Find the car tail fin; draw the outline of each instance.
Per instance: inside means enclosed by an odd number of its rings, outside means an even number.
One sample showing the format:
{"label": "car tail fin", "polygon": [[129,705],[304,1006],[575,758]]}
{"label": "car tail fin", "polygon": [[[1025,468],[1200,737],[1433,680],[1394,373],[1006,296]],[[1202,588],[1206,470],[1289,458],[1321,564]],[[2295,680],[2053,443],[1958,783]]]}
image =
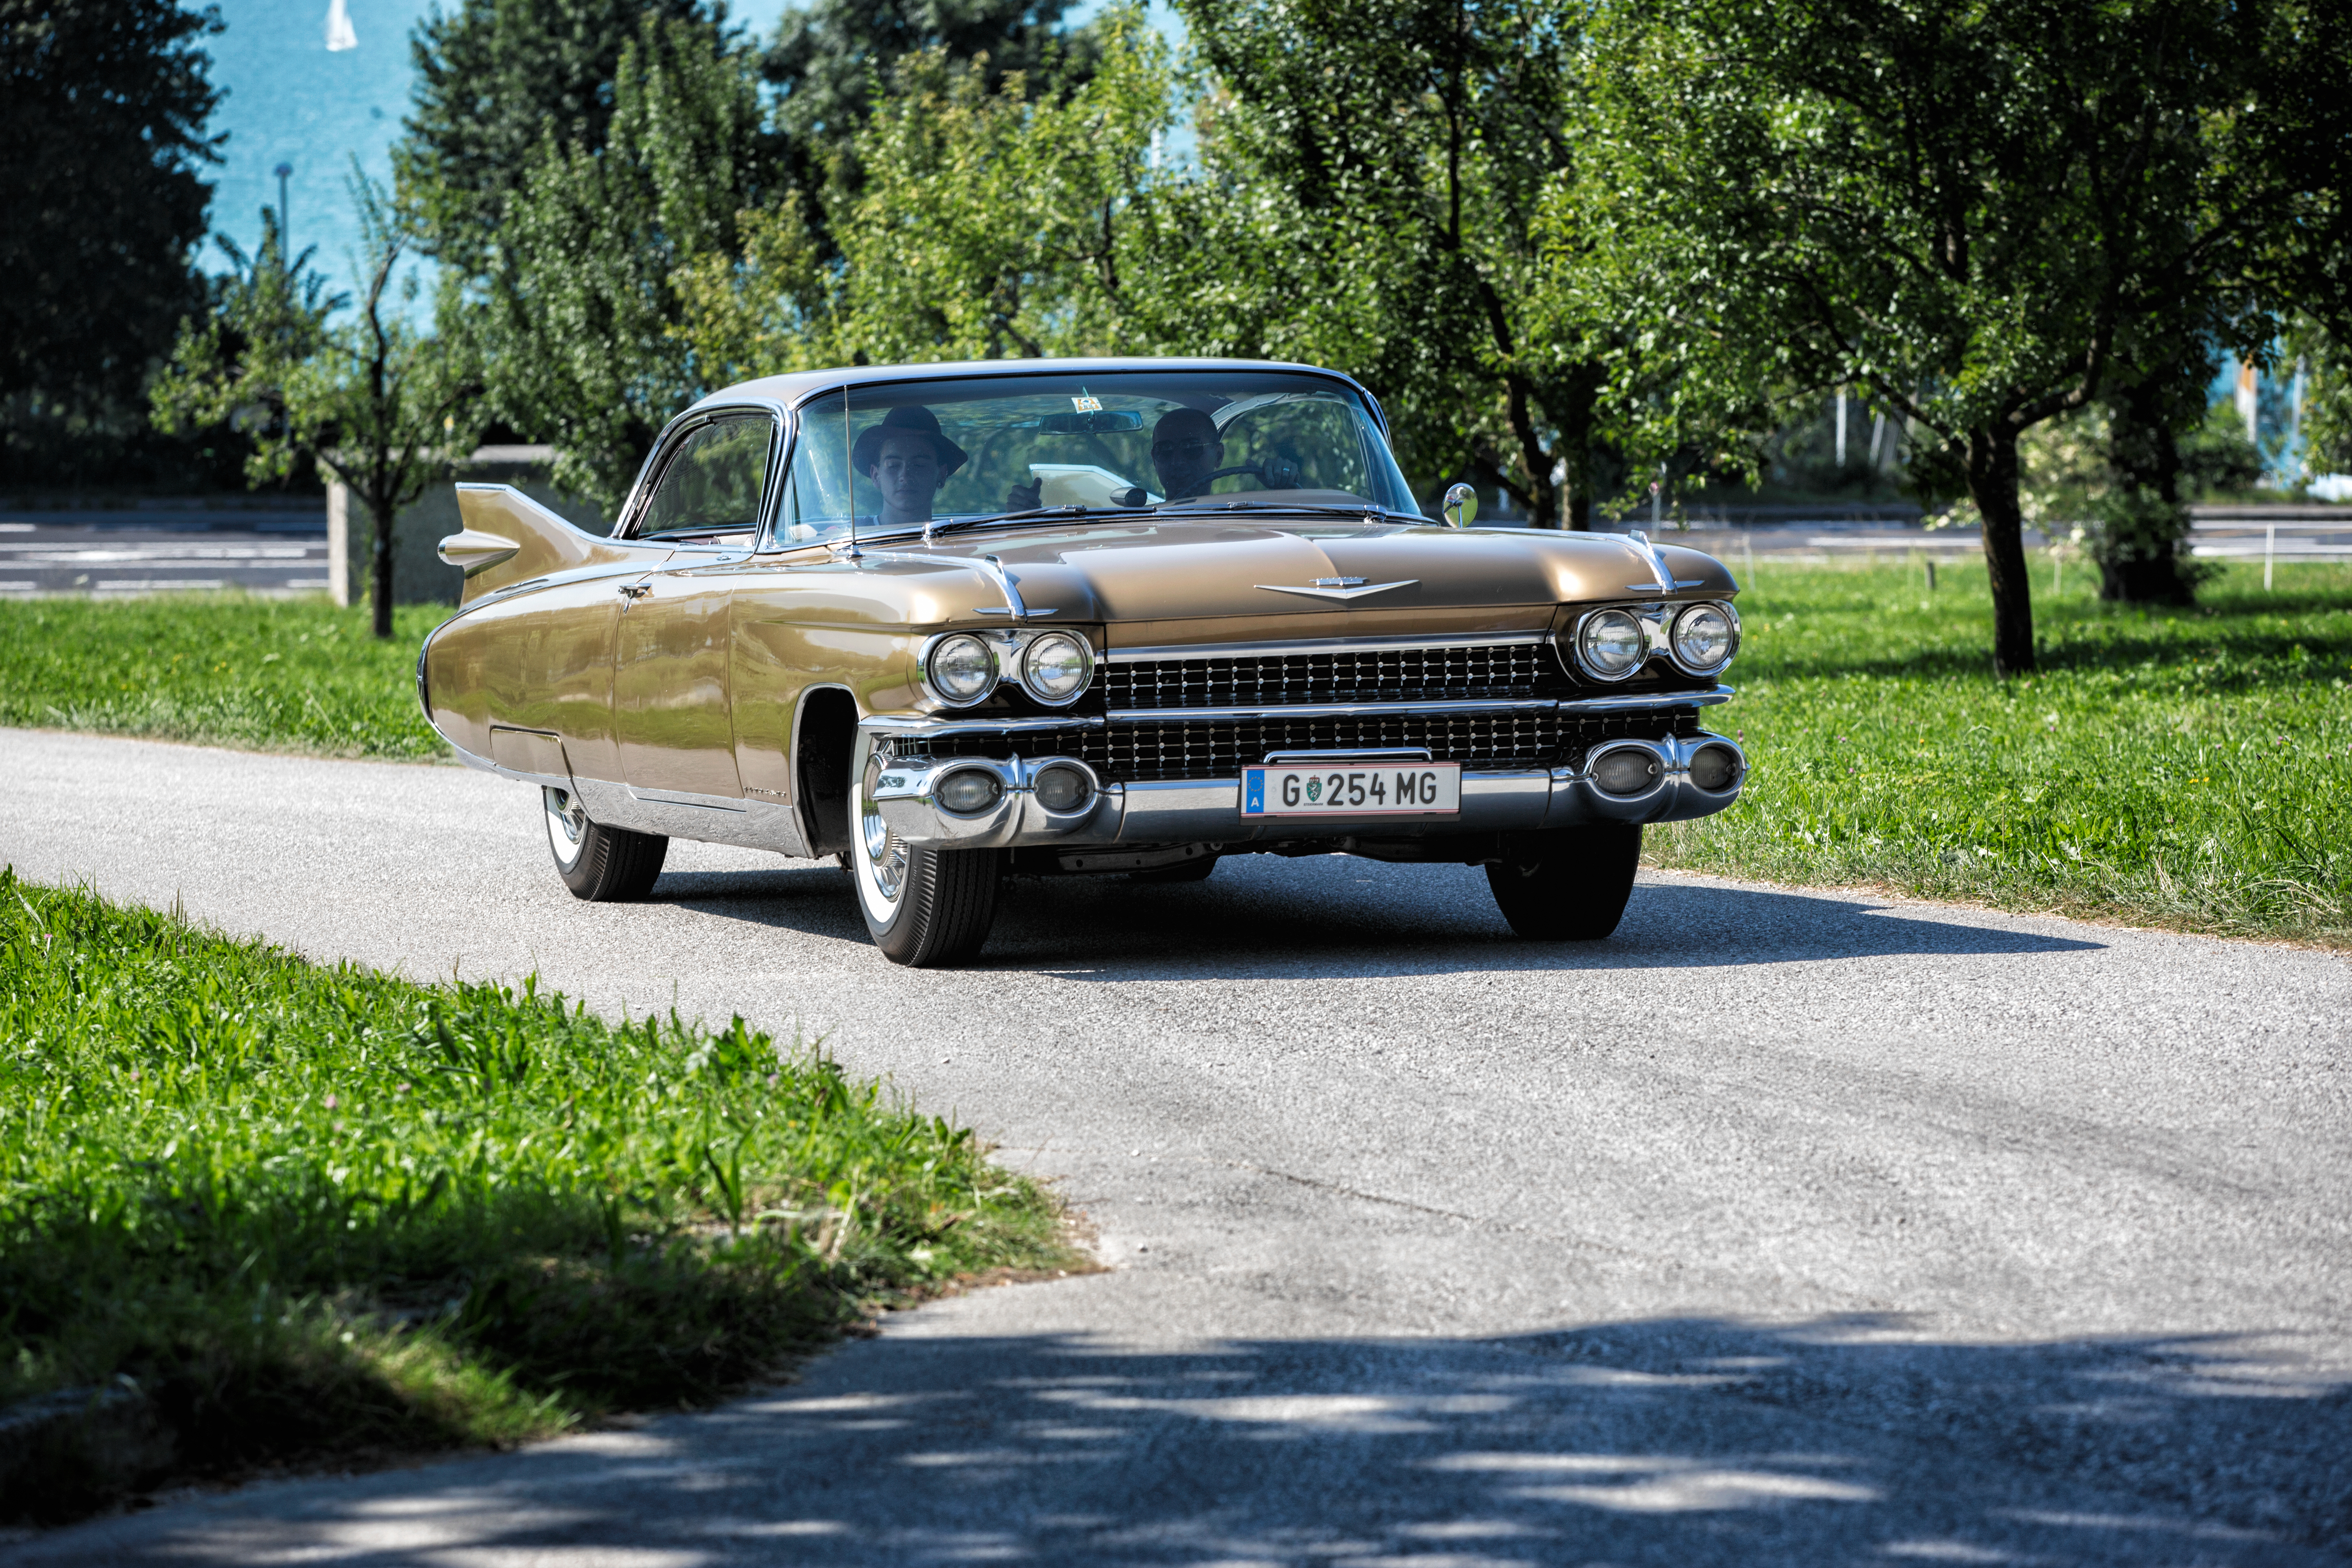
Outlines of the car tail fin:
{"label": "car tail fin", "polygon": [[488,593],[549,574],[604,563],[624,563],[643,552],[637,547],[585,532],[509,485],[460,483],[457,488],[463,531],[439,541],[439,559],[466,572],[460,603],[469,603]]}

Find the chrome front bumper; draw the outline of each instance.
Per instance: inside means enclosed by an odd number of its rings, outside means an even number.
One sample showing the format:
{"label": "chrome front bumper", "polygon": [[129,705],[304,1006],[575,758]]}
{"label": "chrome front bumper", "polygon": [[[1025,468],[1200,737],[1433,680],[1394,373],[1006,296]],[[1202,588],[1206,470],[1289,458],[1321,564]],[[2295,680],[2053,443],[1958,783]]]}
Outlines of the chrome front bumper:
{"label": "chrome front bumper", "polygon": [[[1696,818],[1722,811],[1737,801],[1748,764],[1737,744],[1718,735],[1612,740],[1592,747],[1581,767],[1464,774],[1460,813],[1436,816],[1411,813],[1320,818],[1242,816],[1239,779],[1103,784],[1085,763],[1070,758],[892,757],[867,793],[871,803],[899,839],[914,847],[949,848],[1218,843],[1371,836],[1387,838],[1528,830],[1612,822],[1649,823]],[[1591,771],[1601,758],[1630,749],[1644,752],[1658,765],[1648,789],[1628,796],[1601,790]],[[951,772],[971,769],[994,773],[1002,792],[992,805],[978,813],[951,813],[938,799],[938,784]],[[1089,800],[1071,812],[1051,812],[1036,798],[1034,781],[1048,767],[1076,768],[1093,785]],[[1704,790],[1690,776],[1694,759],[1706,747],[1723,747],[1736,759],[1727,786]],[[1346,764],[1349,752],[1327,752],[1334,766]]]}

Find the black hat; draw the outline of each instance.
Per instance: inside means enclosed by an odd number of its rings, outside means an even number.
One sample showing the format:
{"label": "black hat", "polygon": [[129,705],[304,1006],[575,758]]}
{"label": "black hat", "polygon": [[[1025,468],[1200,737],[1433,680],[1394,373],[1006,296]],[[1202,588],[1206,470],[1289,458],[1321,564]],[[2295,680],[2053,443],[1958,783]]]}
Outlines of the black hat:
{"label": "black hat", "polygon": [[852,448],[852,468],[856,473],[867,473],[878,461],[881,444],[888,435],[904,432],[923,435],[931,441],[940,463],[942,479],[958,469],[968,460],[968,453],[942,435],[938,419],[930,410],[919,405],[890,408],[880,422],[859,434]]}

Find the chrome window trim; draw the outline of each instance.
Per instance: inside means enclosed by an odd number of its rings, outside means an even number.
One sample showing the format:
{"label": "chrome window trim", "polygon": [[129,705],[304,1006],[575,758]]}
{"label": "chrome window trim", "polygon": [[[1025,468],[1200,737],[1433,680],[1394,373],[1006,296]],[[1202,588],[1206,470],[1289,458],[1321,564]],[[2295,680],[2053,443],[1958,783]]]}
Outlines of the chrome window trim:
{"label": "chrome window trim", "polygon": [[[630,489],[607,537],[621,542],[642,542],[635,531],[641,513],[677,444],[694,430],[716,419],[764,413],[772,421],[772,440],[760,517],[755,520],[753,552],[759,552],[772,534],[782,462],[788,461],[793,423],[790,409],[778,400],[757,397],[691,409],[673,419],[656,440]],[[672,549],[698,547],[669,545]]]}
{"label": "chrome window trim", "polygon": [[1488,646],[1520,646],[1543,643],[1550,636],[1548,630],[1525,632],[1384,636],[1316,639],[1290,642],[1162,646],[1107,649],[1100,657],[1104,663],[1155,662],[1170,660],[1307,656],[1330,653],[1450,648]]}

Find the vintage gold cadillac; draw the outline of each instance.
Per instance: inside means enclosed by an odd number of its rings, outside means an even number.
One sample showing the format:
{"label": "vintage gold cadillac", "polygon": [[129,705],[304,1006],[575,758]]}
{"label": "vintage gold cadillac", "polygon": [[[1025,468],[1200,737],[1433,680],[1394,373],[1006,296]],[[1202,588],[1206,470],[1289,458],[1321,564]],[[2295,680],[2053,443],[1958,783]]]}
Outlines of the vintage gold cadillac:
{"label": "vintage gold cadillac", "polygon": [[1347,376],[1299,365],[1182,360],[1060,360],[845,370],[759,379],[704,399],[664,431],[607,538],[582,532],[509,487],[460,486],[463,529],[440,552],[466,573],[461,607],[420,650],[418,693],[432,723],[468,763],[539,787],[556,869],[581,899],[646,898],[676,837],[840,860],[877,945],[902,964],[950,964],[982,947],[1004,876],[1125,875],[1143,882],[1195,881],[1227,856],[1347,854],[1395,862],[1482,865],[1509,925],[1530,940],[1598,940],[1617,927],[1635,875],[1643,824],[1717,813],[1736,800],[1748,764],[1737,744],[1699,726],[1739,643],[1734,580],[1713,558],[1627,535],[1475,529],[1468,489],[1449,492],[1444,524],[1420,515],[1391,455],[1379,404]]}

